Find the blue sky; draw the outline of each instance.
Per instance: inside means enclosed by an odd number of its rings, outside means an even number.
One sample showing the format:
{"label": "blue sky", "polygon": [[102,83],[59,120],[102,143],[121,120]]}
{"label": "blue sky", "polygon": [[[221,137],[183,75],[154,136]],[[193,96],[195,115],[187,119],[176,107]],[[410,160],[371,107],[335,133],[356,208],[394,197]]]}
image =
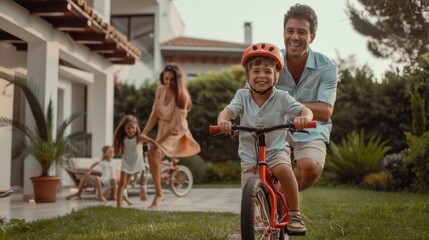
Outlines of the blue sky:
{"label": "blue sky", "polygon": [[[323,53],[332,59],[338,59],[337,55],[346,58],[354,54],[358,65],[368,64],[374,71],[376,76],[380,76],[385,71],[389,69],[390,60],[383,60],[372,57],[366,47],[366,39],[354,30],[345,12],[347,0],[303,0],[297,1],[275,0],[172,0],[185,24],[185,36],[235,42],[244,42],[244,22],[252,22],[252,30],[253,42],[260,42],[264,41],[273,43],[282,48],[284,47],[283,38],[283,19],[284,15],[291,5],[297,3],[306,4],[312,7],[316,12],[318,16],[319,24],[315,41],[311,44],[311,48],[316,51]],[[360,6],[356,0],[350,0],[356,6]]]}

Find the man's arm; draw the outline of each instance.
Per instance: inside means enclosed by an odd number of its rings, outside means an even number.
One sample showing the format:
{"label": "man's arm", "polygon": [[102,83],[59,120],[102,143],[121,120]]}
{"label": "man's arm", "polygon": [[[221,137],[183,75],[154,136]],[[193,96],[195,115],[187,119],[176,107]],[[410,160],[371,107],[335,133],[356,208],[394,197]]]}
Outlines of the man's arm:
{"label": "man's arm", "polygon": [[323,102],[301,102],[301,103],[312,111],[314,116],[314,120],[322,121],[325,122],[329,121],[329,120],[332,115],[333,111],[333,107],[331,104]]}

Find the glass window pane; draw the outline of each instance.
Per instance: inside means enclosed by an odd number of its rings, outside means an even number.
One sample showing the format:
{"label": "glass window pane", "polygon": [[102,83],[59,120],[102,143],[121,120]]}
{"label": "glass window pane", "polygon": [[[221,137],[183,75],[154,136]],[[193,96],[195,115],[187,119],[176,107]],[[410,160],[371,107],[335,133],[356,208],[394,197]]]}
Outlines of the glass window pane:
{"label": "glass window pane", "polygon": [[128,37],[129,35],[128,17],[112,17],[111,21],[111,25],[117,29],[115,30],[117,30],[125,36]]}
{"label": "glass window pane", "polygon": [[142,58],[141,56],[142,61],[146,63],[151,66],[153,66],[154,46],[154,15],[148,16],[138,16],[132,17],[131,22],[131,42],[137,46],[142,52]]}

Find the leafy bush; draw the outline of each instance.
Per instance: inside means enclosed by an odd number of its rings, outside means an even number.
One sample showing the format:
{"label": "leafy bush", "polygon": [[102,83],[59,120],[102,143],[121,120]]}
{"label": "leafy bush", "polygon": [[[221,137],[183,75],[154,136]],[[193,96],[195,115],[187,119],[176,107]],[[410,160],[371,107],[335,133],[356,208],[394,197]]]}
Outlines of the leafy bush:
{"label": "leafy bush", "polygon": [[421,192],[425,192],[429,191],[429,131],[425,131],[420,137],[415,136],[407,131],[405,134],[409,147],[409,151],[404,151],[403,155],[405,159],[405,168],[412,170],[412,175],[415,179],[410,186],[413,191]]}
{"label": "leafy bush", "polygon": [[227,162],[213,163],[209,162],[208,164],[208,168],[206,177],[205,182],[208,183],[240,183],[241,179],[241,169],[240,162],[234,161],[225,161]]}
{"label": "leafy bush", "polygon": [[367,142],[365,142],[363,129],[359,133],[355,130],[348,134],[346,139],[342,139],[340,144],[338,145],[333,142],[331,142],[329,147],[330,151],[327,155],[327,160],[325,166],[327,176],[342,183],[360,183],[365,175],[380,171],[382,167],[381,162],[383,157],[391,148],[390,146],[386,146],[387,141],[382,141],[380,135],[372,135]]}
{"label": "leafy bush", "polygon": [[189,157],[180,159],[180,164],[183,165],[187,166],[191,171],[193,175],[193,179],[195,184],[203,183],[207,170],[207,166],[206,164],[200,155],[196,155]]}
{"label": "leafy bush", "polygon": [[375,173],[371,173],[365,176],[361,184],[367,188],[375,190],[390,190],[391,176],[388,171],[382,171]]}
{"label": "leafy bush", "polygon": [[[409,188],[414,179],[414,175],[412,170],[405,161],[404,157],[399,153],[395,153],[384,156],[382,163],[384,167],[389,173],[391,176],[391,184],[390,188],[395,191],[399,190],[403,190]],[[402,152],[409,150],[407,149]]]}
{"label": "leafy bush", "polygon": [[210,162],[223,162],[231,159],[238,158],[237,150],[238,146],[238,139],[231,140],[224,137],[214,137],[208,132],[209,125],[217,124],[217,117],[220,111],[231,101],[234,96],[236,91],[244,86],[244,81],[243,68],[239,66],[229,68],[220,73],[209,73],[200,75],[187,84],[194,105],[192,110],[188,116],[189,127],[195,139],[201,146],[201,155],[204,160]]}

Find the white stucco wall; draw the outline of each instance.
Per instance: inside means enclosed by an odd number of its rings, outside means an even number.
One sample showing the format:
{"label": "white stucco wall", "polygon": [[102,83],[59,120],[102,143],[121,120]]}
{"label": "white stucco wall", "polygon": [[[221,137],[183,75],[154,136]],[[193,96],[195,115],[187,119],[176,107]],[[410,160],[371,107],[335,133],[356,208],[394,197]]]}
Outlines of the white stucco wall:
{"label": "white stucco wall", "polygon": [[[13,45],[7,44],[10,52],[2,51],[7,48],[3,43],[0,47],[0,66],[12,72],[19,69],[38,84],[42,94],[41,99],[45,109],[50,99],[56,104],[57,100],[59,81],[59,62],[60,58],[86,71],[91,72],[95,77],[92,90],[88,95],[94,101],[90,103],[93,115],[87,119],[93,135],[93,150],[98,156],[100,147],[111,142],[113,137],[113,72],[111,63],[98,54],[90,52],[88,48],[75,42],[63,32],[53,29],[51,25],[39,17],[30,15],[28,11],[14,1],[10,0],[0,0],[0,29],[10,33],[28,43],[28,48],[26,53],[15,52]],[[40,173],[38,164],[30,157],[25,160],[23,182],[24,180],[24,199],[31,198],[33,191],[29,178]],[[10,186],[10,167],[5,166],[9,169],[8,175],[0,172],[0,183]],[[34,121],[29,117],[25,119],[25,124],[30,127],[34,126]],[[66,104],[69,92],[63,92],[64,97],[62,103]],[[0,112],[7,111],[7,107],[1,107]],[[7,151],[3,151],[0,156],[9,155]],[[32,115],[27,107],[26,116]],[[11,105],[5,100],[5,106]]]}
{"label": "white stucco wall", "polygon": [[154,51],[154,67],[151,67],[141,61],[132,66],[122,66],[118,65],[116,68],[120,78],[123,82],[131,83],[139,86],[144,82],[148,80],[157,79],[157,75],[162,69],[164,64],[162,60],[161,52],[159,44],[165,41],[185,34],[185,26],[175,6],[171,0],[147,0],[143,1],[127,0],[111,0],[111,15],[123,15],[154,14],[155,18]]}
{"label": "white stucco wall", "polygon": [[[11,170],[12,138],[12,127],[2,127],[0,130],[0,145],[2,150],[0,152],[0,177],[0,189],[9,189],[11,185]],[[13,86],[6,88],[5,87],[8,82],[4,80],[0,79],[0,116],[12,119],[13,117]],[[0,71],[6,72],[6,69],[2,69],[0,66]]]}

